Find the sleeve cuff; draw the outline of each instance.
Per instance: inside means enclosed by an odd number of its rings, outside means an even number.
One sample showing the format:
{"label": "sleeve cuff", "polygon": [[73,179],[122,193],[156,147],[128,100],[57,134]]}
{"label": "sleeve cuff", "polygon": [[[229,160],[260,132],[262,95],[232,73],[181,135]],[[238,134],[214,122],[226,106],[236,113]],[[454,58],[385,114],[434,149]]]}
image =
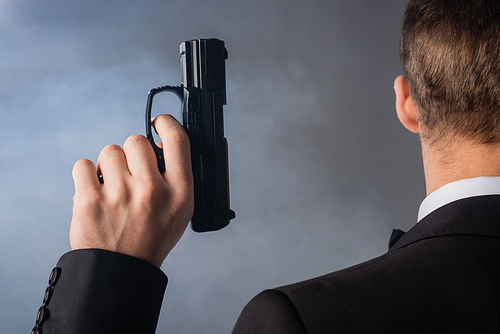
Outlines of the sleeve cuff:
{"label": "sleeve cuff", "polygon": [[85,249],[68,252],[62,256],[57,265],[59,276],[53,286],[53,292],[50,302],[46,307],[48,311],[48,315],[43,327],[44,333],[155,333],[162,302],[168,279],[160,269],[145,261],[134,257],[108,251],[95,249]]}

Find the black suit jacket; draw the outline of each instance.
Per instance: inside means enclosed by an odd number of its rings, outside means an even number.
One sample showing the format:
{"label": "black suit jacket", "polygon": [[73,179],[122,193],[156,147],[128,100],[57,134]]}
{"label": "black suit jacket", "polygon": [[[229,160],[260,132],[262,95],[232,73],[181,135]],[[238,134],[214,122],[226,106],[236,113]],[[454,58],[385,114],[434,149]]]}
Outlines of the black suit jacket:
{"label": "black suit jacket", "polygon": [[310,280],[264,292],[254,298],[244,309],[234,329],[234,333],[500,333],[500,196],[485,196],[465,199],[451,203],[435,211],[423,219],[407,233],[384,255],[352,267]]}
{"label": "black suit jacket", "polygon": [[[447,205],[431,213],[411,229],[384,255],[352,267],[310,280],[262,292],[249,302],[241,314],[234,328],[234,333],[500,333],[500,196],[484,196],[460,200]],[[145,262],[119,254],[96,250],[69,252],[58,263],[59,278],[53,286],[53,294],[46,306],[47,315],[42,323],[44,334],[61,333],[154,333],[166,281],[161,271]]]}

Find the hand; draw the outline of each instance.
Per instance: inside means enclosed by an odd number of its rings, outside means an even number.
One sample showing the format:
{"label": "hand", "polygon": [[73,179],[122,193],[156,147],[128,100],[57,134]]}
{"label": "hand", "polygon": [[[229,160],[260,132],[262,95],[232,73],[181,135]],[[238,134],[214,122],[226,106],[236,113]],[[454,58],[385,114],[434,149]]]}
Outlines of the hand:
{"label": "hand", "polygon": [[[154,122],[155,128],[163,142],[157,145],[164,148],[166,171],[163,175],[159,173],[155,154],[148,140],[143,136],[137,135],[129,137],[122,147],[111,145],[104,148],[98,158],[97,167],[89,160],[81,160],[76,163],[73,169],[75,192],[72,221],[70,231],[70,241],[72,249],[97,248],[116,252],[140,258],[160,267],[165,258],[181,237],[193,213],[194,207],[193,180],[191,167],[189,138],[181,125],[170,115],[159,115]],[[98,176],[102,173],[104,183],[100,184]]]}

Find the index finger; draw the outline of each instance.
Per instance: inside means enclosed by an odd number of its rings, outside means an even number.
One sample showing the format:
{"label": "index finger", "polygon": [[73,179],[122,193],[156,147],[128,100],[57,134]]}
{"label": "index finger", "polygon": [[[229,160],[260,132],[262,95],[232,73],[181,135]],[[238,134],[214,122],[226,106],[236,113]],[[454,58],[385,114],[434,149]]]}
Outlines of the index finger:
{"label": "index finger", "polygon": [[160,115],[155,118],[153,125],[156,131],[162,140],[163,152],[165,160],[165,168],[164,179],[175,188],[191,191],[193,185],[193,179],[191,163],[190,143],[187,134],[181,124],[175,118],[170,115]]}

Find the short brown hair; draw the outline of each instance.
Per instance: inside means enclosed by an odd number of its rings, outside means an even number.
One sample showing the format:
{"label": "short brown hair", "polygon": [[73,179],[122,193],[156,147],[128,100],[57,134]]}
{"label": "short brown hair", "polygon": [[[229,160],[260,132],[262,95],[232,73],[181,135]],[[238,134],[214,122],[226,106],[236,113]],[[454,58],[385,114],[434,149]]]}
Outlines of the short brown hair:
{"label": "short brown hair", "polygon": [[430,139],[435,140],[444,135],[458,136],[475,140],[481,143],[490,144],[500,143],[500,0],[411,0],[407,6],[403,22],[400,55],[405,76],[410,88],[410,94],[417,109],[419,117]]}

